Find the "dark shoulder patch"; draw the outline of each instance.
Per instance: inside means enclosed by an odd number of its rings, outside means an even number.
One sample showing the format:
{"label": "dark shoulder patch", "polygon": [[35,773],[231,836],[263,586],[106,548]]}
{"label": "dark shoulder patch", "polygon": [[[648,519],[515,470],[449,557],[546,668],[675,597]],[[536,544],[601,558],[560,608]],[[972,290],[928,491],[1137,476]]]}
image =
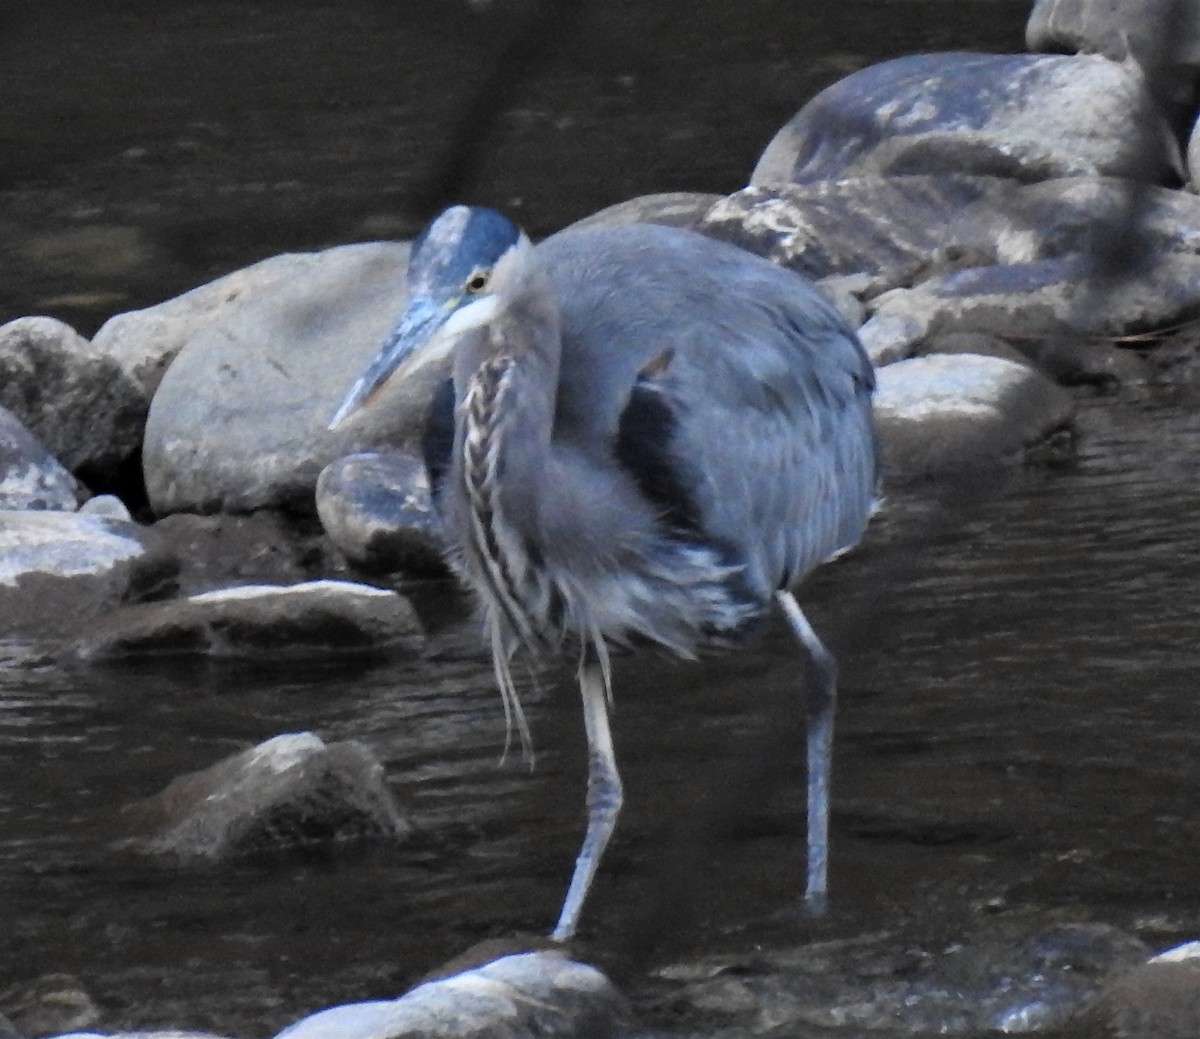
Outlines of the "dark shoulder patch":
{"label": "dark shoulder patch", "polygon": [[682,532],[699,532],[700,518],[697,506],[688,489],[681,467],[672,450],[678,419],[657,378],[660,370],[648,367],[635,384],[619,421],[615,450],[616,460],[634,479],[644,496],[659,509],[665,524]]}
{"label": "dark shoulder patch", "polygon": [[441,485],[450,467],[455,437],[455,411],[456,403],[453,379],[446,379],[435,391],[430,403],[422,444],[422,449],[433,498],[436,502],[440,494]]}

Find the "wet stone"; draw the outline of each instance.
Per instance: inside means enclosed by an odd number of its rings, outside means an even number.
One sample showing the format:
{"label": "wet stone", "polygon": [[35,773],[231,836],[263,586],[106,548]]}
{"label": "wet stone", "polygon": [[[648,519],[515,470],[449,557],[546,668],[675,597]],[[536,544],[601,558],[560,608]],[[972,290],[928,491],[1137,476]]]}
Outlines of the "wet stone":
{"label": "wet stone", "polygon": [[526,1037],[600,1039],[621,1034],[629,1018],[625,1000],[599,970],[552,952],[533,952],[508,956],[467,971],[424,983],[396,1000],[366,1002],[334,1007],[305,1018],[280,1032],[277,1039],[400,1039],[404,1037],[472,1039],[522,1039]]}
{"label": "wet stone", "polygon": [[73,511],[77,506],[80,489],[75,479],[36,436],[31,433],[10,411],[0,405],[0,509],[33,509]]}
{"label": "wet stone", "polygon": [[38,636],[60,636],[97,617],[111,614],[115,607],[159,594],[172,586],[177,566],[175,559],[149,531],[126,521],[83,514],[41,511],[0,511],[0,626],[6,634],[19,633]]}
{"label": "wet stone", "polygon": [[962,173],[1036,181],[1062,176],[1109,175],[1162,184],[1178,178],[1183,170],[1178,148],[1136,63],[1116,63],[1100,56],[1012,55],[943,52],[902,57],[862,69],[818,93],[771,141],[752,174],[751,186],[801,184],[863,175]]}
{"label": "wet stone", "polygon": [[179,777],[157,795],[123,810],[122,821],[128,835],[117,843],[120,849],[185,861],[218,861],[307,847],[365,841],[393,843],[403,841],[412,830],[384,783],[383,767],[364,745],[355,741],[327,744],[312,732],[283,734],[203,771]]}
{"label": "wet stone", "polygon": [[875,413],[885,472],[894,477],[932,476],[981,465],[1002,465],[1026,459],[1027,453],[1059,435],[1066,438],[1065,450],[1074,444],[1069,432],[1075,408],[1069,394],[1032,368],[1003,359],[973,354],[927,356],[902,362],[879,369]]}
{"label": "wet stone", "polygon": [[415,612],[407,600],[391,591],[345,581],[316,581],[293,585],[250,585],[225,588],[164,602],[147,603],[114,612],[90,624],[73,643],[73,654],[84,659],[115,659],[148,654],[204,654],[216,656],[248,656],[284,654],[376,651],[409,655],[419,654],[425,639]]}
{"label": "wet stone", "polygon": [[445,574],[445,544],[440,521],[433,504],[426,467],[419,458],[396,452],[357,453],[334,461],[322,471],[316,486],[317,513],[330,539],[354,564],[368,571],[380,573]]}
{"label": "wet stone", "polygon": [[0,992],[0,1012],[7,1018],[14,1035],[34,1037],[89,1027],[102,1018],[99,1009],[78,978],[65,974],[47,974],[30,981],[13,985]]}

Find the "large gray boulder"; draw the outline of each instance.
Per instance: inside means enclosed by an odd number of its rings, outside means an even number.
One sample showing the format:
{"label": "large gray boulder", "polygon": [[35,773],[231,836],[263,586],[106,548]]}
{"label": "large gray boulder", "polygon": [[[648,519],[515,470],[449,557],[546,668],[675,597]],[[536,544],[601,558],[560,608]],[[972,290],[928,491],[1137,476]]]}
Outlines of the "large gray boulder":
{"label": "large gray boulder", "polygon": [[59,637],[91,619],[111,613],[119,605],[160,593],[171,585],[177,565],[149,531],[125,521],[76,513],[41,511],[0,511],[0,634]]}
{"label": "large gray boulder", "polygon": [[25,317],[0,326],[0,403],[8,407],[66,466],[86,480],[104,479],[136,452],[141,441],[148,399],[115,362],[64,323],[50,317]]}
{"label": "large gray boulder", "polygon": [[424,635],[414,610],[406,599],[392,591],[344,581],[316,581],[293,585],[248,585],[217,589],[163,602],[146,603],[111,612],[88,625],[73,643],[76,657],[111,660],[147,655],[196,654],[223,657],[248,657],[283,654],[292,659],[305,652],[324,657],[331,653],[372,651],[416,655],[424,645]]}
{"label": "large gray boulder", "polygon": [[1050,455],[1056,458],[1072,450],[1073,401],[1067,392],[1030,367],[1007,360],[976,354],[942,355],[909,359],[879,370],[874,410],[885,473],[892,477],[923,477],[1021,461],[1054,439]]}
{"label": "large gray boulder", "polygon": [[362,841],[399,842],[411,833],[411,825],[401,813],[385,783],[382,765],[363,744],[353,741],[328,744],[311,732],[283,734],[220,762],[206,770],[179,777],[158,794],[123,810],[122,822],[129,834],[117,843],[123,849],[182,861],[219,861],[304,847]]}
{"label": "large gray boulder", "polygon": [[593,967],[568,959],[560,953],[541,951],[506,956],[477,968],[421,984],[400,998],[344,1005],[326,1009],[299,1021],[279,1033],[276,1039],[458,1039],[604,1039],[620,1034],[628,1020],[628,1004],[607,978]]}
{"label": "large gray boulder", "polygon": [[265,507],[281,507],[312,515],[315,479],[328,461],[355,450],[408,441],[419,437],[432,388],[448,374],[449,358],[438,358],[414,377],[390,383],[374,404],[333,434],[326,427],[340,400],[388,336],[405,307],[407,246],[391,242],[333,248],[297,263],[290,276],[248,289],[232,307],[209,310],[204,324],[195,327],[161,381],[148,414],[143,460],[147,491],[152,505],[160,515],[179,511],[246,512]]}
{"label": "large gray boulder", "polygon": [[81,495],[75,479],[59,462],[39,439],[35,436],[7,409],[0,405],[0,510],[44,509],[74,511]]}
{"label": "large gray boulder", "polygon": [[1036,0],[1026,26],[1026,41],[1029,51],[1099,54],[1118,61],[1133,58],[1154,81],[1161,97],[1178,110],[1192,102],[1200,68],[1200,5],[1193,0]]}
{"label": "large gray boulder", "polygon": [[636,197],[610,206],[568,225],[567,230],[595,227],[617,226],[635,223],[648,223],[687,228],[694,228],[712,205],[720,200],[721,196],[716,194],[692,192],[668,192]]}
{"label": "large gray boulder", "polygon": [[1009,177],[1030,182],[1060,176],[1113,175],[1159,184],[1178,179],[1183,168],[1178,147],[1152,97],[1141,69],[1133,62],[1117,63],[1101,56],[1005,55],[952,52],[908,56],[868,67],[832,85],[808,102],[769,144],[751,176],[751,186],[807,183],[865,175],[959,173]]}

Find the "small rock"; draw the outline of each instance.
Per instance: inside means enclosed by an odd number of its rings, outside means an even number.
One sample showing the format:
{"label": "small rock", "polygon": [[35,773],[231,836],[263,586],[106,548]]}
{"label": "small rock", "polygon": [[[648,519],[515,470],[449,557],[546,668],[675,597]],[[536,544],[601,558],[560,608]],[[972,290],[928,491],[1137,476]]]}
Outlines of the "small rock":
{"label": "small rock", "polygon": [[79,514],[132,522],[132,518],[127,507],[121,499],[113,495],[100,495],[90,499],[81,505],[78,510]]}
{"label": "small rock", "polygon": [[74,640],[74,654],[83,659],[117,659],[148,654],[205,654],[214,656],[295,655],[305,651],[323,655],[333,652],[358,652],[369,649],[416,656],[425,641],[417,616],[408,601],[395,592],[344,581],[317,581],[287,586],[254,585],[224,588],[169,601],[143,604],[115,611],[93,622]]}
{"label": "small rock", "polygon": [[926,356],[946,354],[974,354],[1000,358],[1020,364],[1026,364],[1026,357],[1022,352],[1000,337],[986,333],[968,332],[958,332],[935,336],[920,346],[917,356]]}
{"label": "small rock", "polygon": [[157,595],[171,586],[178,564],[150,532],[128,522],[76,513],[37,511],[0,511],[0,629],[5,633],[47,637],[61,635],[92,618],[108,615],[119,605]]}
{"label": "small rock", "polygon": [[818,93],[771,141],[752,174],[751,186],[811,183],[867,175],[961,173],[1036,181],[1062,176],[1111,175],[1159,184],[1179,179],[1183,169],[1178,147],[1137,65],[1092,56],[974,54],[951,52],[906,56],[862,69]]}
{"label": "small rock", "polygon": [[612,205],[568,225],[569,230],[601,226],[612,226],[636,223],[649,223],[695,229],[711,206],[722,199],[720,195],[694,192],[670,192],[642,196]]}
{"label": "small rock", "polygon": [[123,810],[122,819],[128,835],[117,843],[122,849],[187,861],[218,861],[297,848],[363,840],[398,842],[410,835],[411,826],[398,809],[384,781],[383,767],[364,745],[355,741],[327,744],[312,732],[282,734],[204,770],[176,778],[161,793]]}
{"label": "small rock", "polygon": [[965,354],[928,356],[900,362],[878,370],[875,415],[885,472],[892,477],[931,476],[981,465],[999,465],[1022,460],[1028,450],[1069,429],[1074,410],[1070,395],[1032,368],[997,358]]}
{"label": "small rock", "polygon": [[38,438],[34,435],[6,408],[0,406],[0,509],[11,510],[28,509],[74,511],[81,493],[76,480],[58,461]]}
{"label": "small rock", "polygon": [[17,1033],[31,1037],[41,1036],[88,1027],[101,1019],[99,1010],[78,979],[68,974],[47,974],[32,981],[11,986],[0,993],[0,1008],[10,1020]]}
{"label": "small rock", "polygon": [[1193,1039],[1200,1034],[1200,967],[1194,960],[1166,961],[1158,957],[1110,982],[1078,1020],[1085,1034],[1097,1034],[1122,1039]]}
{"label": "small rock", "polygon": [[426,468],[421,460],[398,452],[357,453],[334,461],[322,471],[316,486],[317,513],[332,542],[355,564],[369,571],[444,574],[446,570],[441,523],[433,504]]}
{"label": "small rock", "polygon": [[582,1037],[601,1039],[619,1034],[629,1018],[626,1002],[603,974],[594,968],[552,952],[533,952],[504,957],[472,970],[420,985],[398,999],[344,1005],[321,1011],[282,1030],[276,1039],[458,1039],[546,1039]]}
{"label": "small rock", "polygon": [[140,447],[149,399],[114,361],[64,323],[50,317],[25,317],[0,326],[0,402],[12,410],[69,469],[89,481],[106,479]]}

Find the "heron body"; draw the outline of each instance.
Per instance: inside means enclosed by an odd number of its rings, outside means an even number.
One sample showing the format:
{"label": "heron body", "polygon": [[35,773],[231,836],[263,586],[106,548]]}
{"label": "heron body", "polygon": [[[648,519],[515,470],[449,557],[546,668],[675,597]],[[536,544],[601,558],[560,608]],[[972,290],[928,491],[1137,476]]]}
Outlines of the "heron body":
{"label": "heron body", "polygon": [[835,667],[789,591],[811,569],[860,540],[872,508],[876,485],[875,439],[871,418],[872,368],[852,331],[809,281],[734,247],[679,229],[644,224],[563,232],[535,246],[506,218],[489,210],[455,207],[442,213],[414,244],[410,262],[410,307],[389,341],[339,409],[334,425],[365,403],[418,352],[452,349],[453,384],[432,403],[426,460],[457,569],[480,596],[504,704],[528,748],[528,734],[508,668],[515,651],[578,653],[589,750],[588,831],[554,936],[570,937],[620,809],[621,787],[608,726],[609,645],[654,644],[685,658],[733,645],[779,601],[816,664],[817,688],[808,689],[809,855],[806,895],[813,904],[824,899]]}

